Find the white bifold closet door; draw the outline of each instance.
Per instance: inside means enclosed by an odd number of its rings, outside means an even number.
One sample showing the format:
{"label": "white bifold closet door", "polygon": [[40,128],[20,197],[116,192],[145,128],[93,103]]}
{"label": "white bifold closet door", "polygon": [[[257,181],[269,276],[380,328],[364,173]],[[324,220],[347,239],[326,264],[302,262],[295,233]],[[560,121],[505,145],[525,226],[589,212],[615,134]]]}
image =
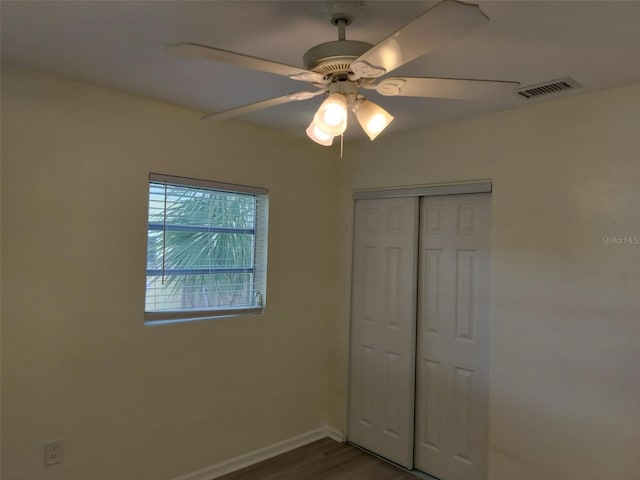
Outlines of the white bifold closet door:
{"label": "white bifold closet door", "polygon": [[488,356],[490,265],[489,251],[490,243],[490,194],[431,197],[422,197],[420,212],[420,260],[417,337],[415,451],[415,468],[444,480],[485,480],[487,475],[488,409]]}
{"label": "white bifold closet door", "polygon": [[489,246],[490,194],[468,194],[424,197],[393,198],[356,201],[355,216],[352,303],[349,440],[403,466],[423,471],[444,480],[487,480],[489,286],[490,282]]}
{"label": "white bifold closet door", "polygon": [[412,467],[413,449],[413,421],[414,409],[416,280],[417,270],[416,259],[418,198],[406,198],[356,201],[355,213],[352,301],[350,400],[349,440],[408,468]]}

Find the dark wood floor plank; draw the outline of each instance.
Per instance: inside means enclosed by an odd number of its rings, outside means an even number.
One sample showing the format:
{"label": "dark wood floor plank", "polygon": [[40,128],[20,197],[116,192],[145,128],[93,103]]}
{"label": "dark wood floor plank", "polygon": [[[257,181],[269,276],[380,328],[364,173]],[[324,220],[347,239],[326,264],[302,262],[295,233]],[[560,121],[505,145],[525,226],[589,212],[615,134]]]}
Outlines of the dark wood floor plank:
{"label": "dark wood floor plank", "polygon": [[217,480],[416,480],[416,477],[405,471],[364,452],[360,449],[326,438],[245,468],[241,470],[222,476]]}
{"label": "dark wood floor plank", "polygon": [[231,473],[219,478],[226,480],[266,480],[271,475],[280,471],[287,471],[299,465],[304,465],[310,462],[321,460],[322,461],[325,457],[321,449],[326,440],[332,443],[338,443],[328,439],[323,439],[318,442],[313,443],[285,453],[259,463],[250,466],[236,472]]}

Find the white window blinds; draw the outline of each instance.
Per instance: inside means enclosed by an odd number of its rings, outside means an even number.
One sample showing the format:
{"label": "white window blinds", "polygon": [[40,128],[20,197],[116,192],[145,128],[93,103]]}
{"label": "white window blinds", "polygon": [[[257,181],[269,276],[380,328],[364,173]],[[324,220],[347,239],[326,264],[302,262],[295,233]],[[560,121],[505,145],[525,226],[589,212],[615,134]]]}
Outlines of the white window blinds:
{"label": "white window blinds", "polygon": [[145,316],[146,323],[155,323],[263,312],[266,298],[267,225],[268,211],[267,193],[265,189],[155,174],[150,174],[149,189],[148,233]]}

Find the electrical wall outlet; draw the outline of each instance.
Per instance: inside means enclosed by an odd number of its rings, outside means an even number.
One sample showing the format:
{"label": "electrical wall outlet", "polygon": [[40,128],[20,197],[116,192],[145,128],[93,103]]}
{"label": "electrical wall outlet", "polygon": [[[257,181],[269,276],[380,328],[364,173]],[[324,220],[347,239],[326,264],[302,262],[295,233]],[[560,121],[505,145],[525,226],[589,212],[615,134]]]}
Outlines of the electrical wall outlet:
{"label": "electrical wall outlet", "polygon": [[63,462],[63,446],[62,439],[55,439],[45,443],[45,466],[53,465],[59,463]]}

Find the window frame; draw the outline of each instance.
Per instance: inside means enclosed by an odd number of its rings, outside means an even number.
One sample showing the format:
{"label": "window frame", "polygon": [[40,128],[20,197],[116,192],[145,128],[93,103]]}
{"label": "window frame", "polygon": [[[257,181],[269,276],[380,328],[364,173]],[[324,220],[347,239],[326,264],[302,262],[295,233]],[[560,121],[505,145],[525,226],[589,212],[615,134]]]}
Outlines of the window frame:
{"label": "window frame", "polygon": [[[153,271],[157,275],[156,269],[149,269],[148,258],[148,252],[150,237],[149,233],[153,230],[157,231],[156,225],[149,223],[152,184],[162,184],[190,188],[211,190],[221,192],[255,195],[256,199],[255,226],[253,230],[254,242],[253,265],[250,272],[254,275],[253,286],[259,288],[259,304],[252,306],[224,307],[192,310],[182,309],[151,311],[147,311],[147,291],[145,287],[144,325],[155,325],[249,315],[258,315],[264,313],[266,306],[267,275],[268,239],[268,189],[264,188],[169,175],[154,173],[149,173],[147,201],[147,232],[146,236],[147,254],[145,258],[145,281],[148,286],[149,271]],[[224,227],[210,226],[214,229]],[[188,226],[184,229],[196,228]]]}

